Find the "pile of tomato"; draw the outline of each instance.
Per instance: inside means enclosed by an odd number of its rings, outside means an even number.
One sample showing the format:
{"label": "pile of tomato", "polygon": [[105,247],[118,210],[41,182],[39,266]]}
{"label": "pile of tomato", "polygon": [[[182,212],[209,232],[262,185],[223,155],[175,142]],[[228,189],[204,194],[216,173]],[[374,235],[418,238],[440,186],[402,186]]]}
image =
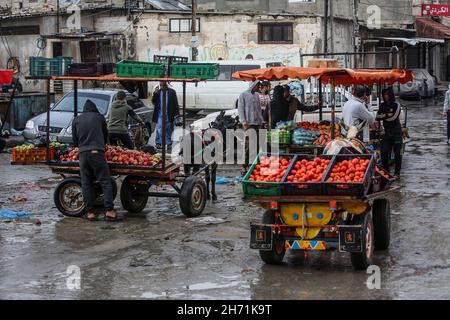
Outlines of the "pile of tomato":
{"label": "pile of tomato", "polygon": [[259,164],[257,164],[250,177],[249,176],[249,181],[260,182],[281,182],[289,167],[290,163],[290,159],[283,157],[279,158],[274,156],[269,157],[261,156]]}
{"label": "pile of tomato", "polygon": [[331,161],[327,159],[317,158],[315,160],[309,161],[305,159],[297,161],[287,178],[287,182],[294,183],[314,183],[321,182],[323,177],[330,162]]}
{"label": "pile of tomato", "polygon": [[369,159],[355,158],[351,160],[344,160],[339,162],[333,167],[329,176],[326,182],[357,183],[362,183],[364,179],[365,174],[369,165],[370,161]]}

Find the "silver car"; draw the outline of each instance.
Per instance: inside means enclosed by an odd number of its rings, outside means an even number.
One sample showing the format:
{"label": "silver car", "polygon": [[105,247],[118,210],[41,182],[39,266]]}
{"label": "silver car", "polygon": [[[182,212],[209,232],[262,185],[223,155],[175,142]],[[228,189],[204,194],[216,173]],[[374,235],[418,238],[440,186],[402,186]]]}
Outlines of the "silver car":
{"label": "silver car", "polygon": [[[74,92],[70,92],[55,104],[51,106],[50,119],[50,137],[51,141],[59,141],[57,142],[72,144],[72,126],[74,106]],[[115,89],[105,90],[97,89],[80,89],[78,92],[78,112],[82,113],[85,103],[88,99],[95,103],[100,113],[108,119],[110,106],[115,100],[119,90]],[[132,94],[127,94],[127,102],[133,109],[144,121],[146,125],[144,129],[144,135],[148,141],[152,130],[152,119],[154,108]],[[32,140],[46,136],[47,124],[47,114],[43,113],[29,120],[26,125],[23,135],[26,140]],[[134,124],[134,120],[129,119],[129,124],[131,128]]]}

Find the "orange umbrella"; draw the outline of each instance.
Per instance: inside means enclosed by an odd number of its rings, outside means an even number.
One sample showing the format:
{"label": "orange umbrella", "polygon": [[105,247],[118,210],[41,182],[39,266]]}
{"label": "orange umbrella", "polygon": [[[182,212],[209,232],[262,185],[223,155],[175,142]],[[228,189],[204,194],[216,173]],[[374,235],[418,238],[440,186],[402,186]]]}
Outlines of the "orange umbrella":
{"label": "orange umbrella", "polygon": [[259,69],[237,72],[233,74],[233,78],[245,81],[266,80],[272,81],[292,79],[307,79],[311,77],[317,78],[321,78],[324,83],[329,82],[334,79],[334,85],[345,85],[345,86],[362,84],[369,85],[376,83],[383,83],[392,84],[396,82],[403,84],[412,81],[413,77],[410,71],[400,69],[386,70],[358,69],[332,68],[313,68],[291,67],[275,67],[273,68]]}

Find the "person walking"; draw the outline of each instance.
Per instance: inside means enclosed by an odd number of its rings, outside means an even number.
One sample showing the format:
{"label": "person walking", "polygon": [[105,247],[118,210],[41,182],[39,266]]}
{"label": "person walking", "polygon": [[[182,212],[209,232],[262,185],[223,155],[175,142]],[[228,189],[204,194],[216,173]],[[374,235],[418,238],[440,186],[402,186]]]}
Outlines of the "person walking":
{"label": "person walking", "polygon": [[381,141],[381,156],[383,168],[388,172],[390,172],[389,162],[392,154],[392,150],[394,151],[395,163],[395,178],[400,178],[402,162],[402,152],[403,142],[402,127],[400,121],[401,106],[395,101],[395,96],[392,87],[390,87],[382,90],[383,101],[380,106],[377,116],[377,120],[382,121],[384,129],[384,135]]}
{"label": "person walking", "polygon": [[366,104],[366,97],[367,91],[366,87],[362,86],[357,86],[354,91],[353,97],[345,103],[342,109],[342,117],[345,124],[349,127],[356,126],[360,125],[363,121],[367,121],[367,122],[363,129],[361,138],[363,142],[367,143],[370,139],[369,126],[374,124],[375,120],[375,116],[373,112],[372,106]]}
{"label": "person walking", "polygon": [[97,219],[94,209],[94,200],[93,183],[96,181],[100,183],[104,196],[104,206],[106,210],[106,220],[117,220],[117,215],[114,210],[113,195],[113,188],[108,165],[104,153],[108,135],[107,124],[104,116],[100,114],[96,106],[91,100],[87,100],[84,106],[84,110],[82,114],[74,119],[72,125],[73,142],[75,147],[79,147],[79,158],[82,188],[83,197],[88,215],[88,219],[92,221]]}
{"label": "person walking", "polygon": [[249,143],[250,145],[249,136],[251,130],[256,131],[257,143],[257,150],[259,150],[259,130],[264,122],[260,101],[259,93],[261,85],[259,81],[255,81],[250,85],[249,89],[241,94],[238,100],[238,110],[240,122],[241,122],[245,131],[245,158],[242,173],[243,177],[247,173],[250,159],[249,150]]}
{"label": "person walking", "polygon": [[134,144],[128,132],[128,118],[129,116],[141,125],[145,125],[143,121],[134,111],[127,103],[126,98],[126,93],[123,91],[119,91],[117,94],[116,101],[111,105],[110,109],[108,125],[109,139],[111,145],[119,145],[119,141],[126,149],[134,149]]}
{"label": "person walking", "polygon": [[264,112],[263,116],[265,121],[267,122],[270,129],[275,129],[276,125],[281,121],[285,121],[288,119],[289,105],[288,101],[285,98],[284,94],[285,90],[280,84],[274,88],[273,99],[268,107]]}
{"label": "person walking", "polygon": [[450,147],[450,86],[449,84],[449,89],[445,94],[444,106],[443,111],[444,116],[448,117],[447,118],[447,143]]}
{"label": "person walking", "polygon": [[261,84],[260,93],[259,98],[260,96],[260,102],[262,111],[264,114],[264,112],[269,105],[271,101],[270,100],[270,95],[271,85],[269,81],[262,81]]}
{"label": "person walking", "polygon": [[176,91],[168,86],[167,82],[161,81],[159,86],[154,93],[152,98],[152,102],[154,106],[153,121],[156,125],[156,147],[161,149],[162,145],[162,138],[163,134],[162,130],[163,118],[163,96],[167,97],[165,102],[166,108],[166,145],[171,147],[172,143],[172,135],[174,128],[175,117],[179,115],[179,106]]}

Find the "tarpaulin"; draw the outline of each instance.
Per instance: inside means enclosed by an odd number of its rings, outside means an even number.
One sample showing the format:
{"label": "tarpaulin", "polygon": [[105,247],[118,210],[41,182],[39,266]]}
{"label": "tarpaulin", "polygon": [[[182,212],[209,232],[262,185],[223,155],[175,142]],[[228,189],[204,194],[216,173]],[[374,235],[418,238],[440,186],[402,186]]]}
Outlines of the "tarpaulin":
{"label": "tarpaulin", "polygon": [[277,67],[273,68],[259,69],[237,72],[233,74],[233,78],[245,81],[266,80],[272,81],[292,79],[307,79],[311,77],[317,78],[321,78],[325,84],[334,80],[334,85],[345,85],[345,86],[362,84],[371,85],[375,83],[392,84],[396,82],[403,84],[413,80],[413,76],[411,72],[407,70],[398,69],[388,70],[362,69],[330,68],[313,68],[291,67]]}

